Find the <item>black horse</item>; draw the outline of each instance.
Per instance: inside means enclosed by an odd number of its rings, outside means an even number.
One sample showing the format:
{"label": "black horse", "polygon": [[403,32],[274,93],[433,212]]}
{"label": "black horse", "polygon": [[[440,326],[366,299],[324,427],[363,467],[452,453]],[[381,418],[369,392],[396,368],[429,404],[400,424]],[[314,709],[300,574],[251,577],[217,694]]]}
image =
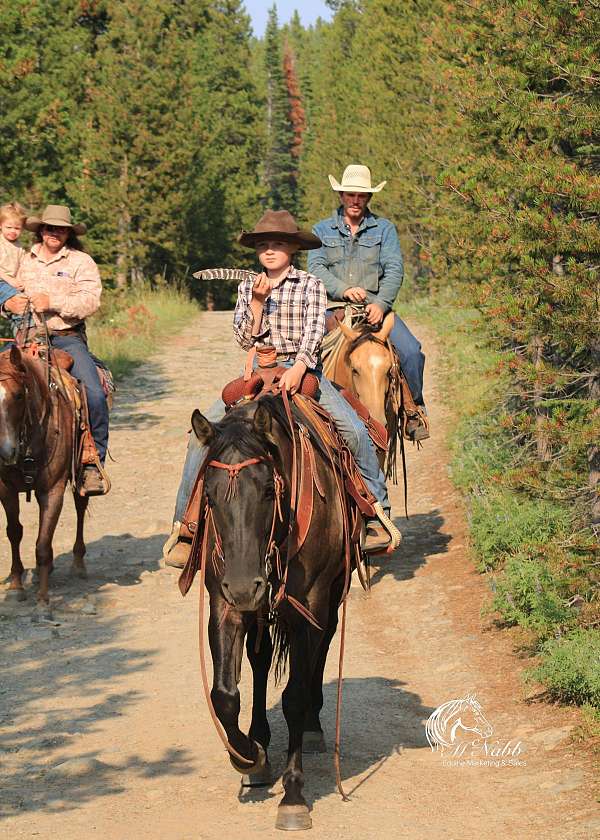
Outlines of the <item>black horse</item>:
{"label": "black horse", "polygon": [[[270,734],[266,713],[267,680],[275,649],[278,668],[288,662],[288,679],[281,701],[289,732],[288,761],[282,778],[285,794],[278,807],[277,828],[306,829],[312,825],[303,792],[302,745],[316,751],[325,751],[319,714],[323,704],[322,685],[326,656],[338,622],[338,610],[348,579],[343,505],[337,478],[324,450],[316,449],[313,464],[315,488],[311,524],[299,550],[289,549],[298,528],[290,528],[294,505],[293,473],[294,459],[292,436],[281,398],[265,397],[257,403],[247,403],[231,410],[221,423],[213,425],[196,409],[192,418],[193,429],[200,442],[209,447],[203,489],[203,539],[206,585],[210,598],[209,639],[214,672],[211,700],[217,716],[224,729],[233,766],[251,779],[264,780],[269,769],[267,756]],[[244,642],[253,673],[253,701],[251,726],[247,735],[239,729],[240,694],[238,689]],[[273,639],[263,624],[270,610],[273,623]]]}

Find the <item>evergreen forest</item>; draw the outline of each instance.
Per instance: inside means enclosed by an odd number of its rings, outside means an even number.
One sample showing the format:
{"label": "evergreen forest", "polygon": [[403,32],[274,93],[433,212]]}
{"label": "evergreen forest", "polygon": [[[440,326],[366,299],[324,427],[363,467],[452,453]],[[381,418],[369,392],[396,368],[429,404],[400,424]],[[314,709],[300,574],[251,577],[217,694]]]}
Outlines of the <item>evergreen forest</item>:
{"label": "evergreen forest", "polygon": [[[600,1],[587,0],[330,0],[332,20],[305,27],[297,14],[283,26],[273,6],[263,39],[254,39],[243,3],[231,0],[13,0],[0,11],[0,67],[4,84],[0,109],[1,201],[17,200],[36,212],[47,203],[66,203],[91,229],[86,241],[108,285],[179,281],[200,267],[254,264],[235,240],[241,228],[252,228],[265,207],[290,209],[308,227],[332,212],[336,201],[326,175],[340,176],[347,163],[365,163],[386,187],[373,201],[372,210],[396,222],[407,263],[402,302],[424,301],[446,326],[467,335],[473,352],[462,372],[449,370],[459,384],[471,375],[486,379],[485,395],[466,407],[456,424],[454,477],[468,497],[473,545],[481,571],[489,576],[497,622],[521,627],[537,667],[531,672],[552,698],[600,709],[600,617],[598,540],[600,532]],[[212,288],[213,303],[229,304],[230,290]]]}

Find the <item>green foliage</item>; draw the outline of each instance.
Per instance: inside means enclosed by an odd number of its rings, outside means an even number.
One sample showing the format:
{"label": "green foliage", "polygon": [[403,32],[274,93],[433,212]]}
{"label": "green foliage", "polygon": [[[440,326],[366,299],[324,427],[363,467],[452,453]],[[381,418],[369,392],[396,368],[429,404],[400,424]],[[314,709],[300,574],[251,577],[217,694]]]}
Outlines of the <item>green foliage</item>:
{"label": "green foliage", "polygon": [[161,342],[183,326],[197,307],[183,287],[175,284],[153,286],[143,282],[127,289],[107,290],[103,292],[102,307],[99,313],[88,321],[88,336],[91,350],[108,364],[117,379],[123,379],[137,366],[145,361]]}
{"label": "green foliage", "polygon": [[558,626],[570,624],[575,621],[575,614],[567,605],[568,588],[565,581],[551,571],[543,557],[535,558],[521,552],[509,559],[497,581],[493,608],[499,612],[507,624],[515,624],[534,631],[541,635],[546,635]]}
{"label": "green foliage", "polygon": [[541,550],[547,542],[557,536],[564,536],[569,532],[572,516],[570,511],[553,503],[540,499],[533,499],[505,490],[494,491],[487,486],[485,494],[472,496],[470,504],[470,521],[472,541],[482,570],[495,568],[510,555],[520,552]]}
{"label": "green foliage", "polygon": [[589,704],[598,712],[600,708],[600,630],[596,629],[585,630],[576,629],[559,638],[547,641],[542,647],[543,661],[539,666],[529,672],[529,679],[544,683],[551,697],[564,703]]}

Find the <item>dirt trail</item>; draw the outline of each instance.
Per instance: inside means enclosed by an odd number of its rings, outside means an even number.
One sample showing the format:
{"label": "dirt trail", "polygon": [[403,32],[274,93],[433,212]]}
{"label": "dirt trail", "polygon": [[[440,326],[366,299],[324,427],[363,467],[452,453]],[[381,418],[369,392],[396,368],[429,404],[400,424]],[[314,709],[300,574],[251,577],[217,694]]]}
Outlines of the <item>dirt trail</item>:
{"label": "dirt trail", "polygon": [[[52,583],[55,626],[31,623],[32,598],[17,607],[0,601],[1,682],[0,687],[0,829],[13,839],[33,837],[75,840],[95,835],[107,840],[197,840],[201,838],[282,836],[273,827],[282,784],[257,793],[240,793],[238,776],[232,771],[210,721],[200,689],[197,665],[197,585],[184,601],[178,593],[175,575],[159,567],[160,552],[169,524],[185,446],[185,428],[194,406],[209,406],[223,381],[237,373],[241,360],[230,339],[230,313],[204,313],[174,341],[172,351],[153,358],[118,395],[111,436],[113,492],[93,502],[87,528],[89,580],[77,581],[68,576],[74,521],[71,500],[67,500],[55,543],[58,559]],[[508,637],[488,630],[479,613],[486,587],[467,557],[464,512],[446,474],[447,457],[442,431],[448,422],[437,385],[428,388],[433,438],[420,453],[409,452],[411,519],[401,519],[401,492],[392,494],[404,540],[401,550],[377,571],[370,596],[352,588],[345,673],[342,768],[351,803],[342,803],[335,789],[331,755],[305,757],[307,799],[313,807],[313,837],[485,840],[499,837],[585,839],[600,835],[600,817],[591,792],[591,765],[569,738],[576,718],[572,711],[526,702]],[[520,766],[448,766],[448,757],[430,751],[423,723],[437,707],[474,689],[494,732],[489,741],[523,742]],[[286,731],[280,707],[280,689],[270,688],[271,760],[278,772],[283,768]],[[330,744],[334,725],[337,648],[334,644],[326,674],[324,726]],[[32,567],[34,506],[25,508],[25,564]],[[436,369],[434,342],[421,329],[430,371]],[[242,687],[247,719],[249,693],[247,668]],[[8,549],[4,546],[0,575],[8,572]]]}

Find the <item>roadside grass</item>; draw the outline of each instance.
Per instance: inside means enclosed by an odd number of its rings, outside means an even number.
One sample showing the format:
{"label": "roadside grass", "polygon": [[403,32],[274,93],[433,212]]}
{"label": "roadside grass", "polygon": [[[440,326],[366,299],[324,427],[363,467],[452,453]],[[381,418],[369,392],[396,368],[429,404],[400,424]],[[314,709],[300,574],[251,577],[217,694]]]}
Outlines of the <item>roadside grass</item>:
{"label": "roadside grass", "polygon": [[[413,318],[431,327],[438,336],[446,401],[455,423],[450,435],[452,479],[467,500],[471,543],[479,571],[487,575],[493,597],[483,610],[495,615],[499,626],[519,626],[528,632],[537,664],[526,672],[525,679],[543,684],[552,700],[585,706],[593,712],[585,731],[597,733],[600,721],[600,606],[598,596],[600,577],[596,537],[587,525],[577,502],[564,483],[559,486],[552,471],[542,472],[536,469],[533,452],[514,436],[514,424],[505,422],[510,384],[502,351],[495,348],[481,312],[458,305],[454,295],[442,292],[433,297],[418,297],[408,287],[395,307],[402,317]],[[586,480],[574,472],[574,482]]]}
{"label": "roadside grass", "polygon": [[103,289],[101,311],[87,321],[90,350],[109,366],[117,380],[122,379],[128,375],[152,353],[168,342],[169,336],[183,327],[188,319],[200,310],[198,304],[192,300],[184,287],[173,284],[161,284],[152,286],[146,283],[141,283],[123,290]]}

